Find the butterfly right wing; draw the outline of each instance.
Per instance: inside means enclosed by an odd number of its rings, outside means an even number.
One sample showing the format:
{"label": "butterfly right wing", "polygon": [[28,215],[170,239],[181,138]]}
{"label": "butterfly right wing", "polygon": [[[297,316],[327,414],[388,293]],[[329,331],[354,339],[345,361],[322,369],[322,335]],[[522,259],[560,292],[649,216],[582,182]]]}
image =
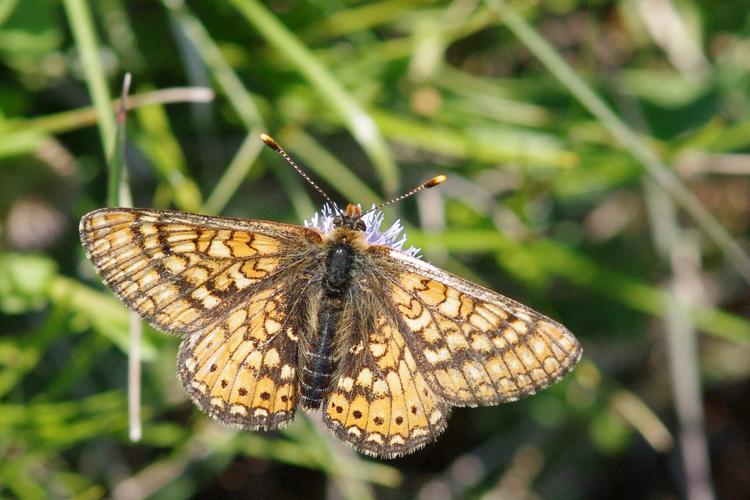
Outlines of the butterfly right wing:
{"label": "butterfly right wing", "polygon": [[107,285],[131,308],[143,316],[156,328],[185,335],[180,348],[178,371],[188,393],[198,406],[214,418],[225,423],[248,428],[273,428],[292,418],[297,401],[296,364],[296,342],[299,326],[294,321],[297,303],[290,298],[299,295],[300,266],[311,261],[306,253],[320,245],[320,234],[301,227],[275,223],[194,215],[181,212],[117,208],[96,210],[83,217],[80,226],[81,240],[88,256]]}
{"label": "butterfly right wing", "polygon": [[376,248],[372,253],[378,263],[377,270],[380,281],[386,284],[387,303],[395,313],[406,344],[423,373],[429,373],[434,388],[452,406],[490,405],[513,401],[535,393],[557,381],[572,370],[581,357],[581,346],[571,332],[555,321],[513,300],[437,268],[423,261],[392,250],[380,250]]}
{"label": "butterfly right wing", "polygon": [[[361,340],[341,360],[337,378],[331,382],[331,391],[323,405],[323,419],[327,426],[341,439],[362,453],[385,458],[393,458],[415,451],[435,439],[445,428],[450,409],[442,397],[433,390],[428,380],[431,374],[420,371],[399,330],[394,316],[383,309],[375,317],[371,327],[360,332],[351,332],[353,337]],[[370,321],[363,321],[359,325],[367,325]]]}

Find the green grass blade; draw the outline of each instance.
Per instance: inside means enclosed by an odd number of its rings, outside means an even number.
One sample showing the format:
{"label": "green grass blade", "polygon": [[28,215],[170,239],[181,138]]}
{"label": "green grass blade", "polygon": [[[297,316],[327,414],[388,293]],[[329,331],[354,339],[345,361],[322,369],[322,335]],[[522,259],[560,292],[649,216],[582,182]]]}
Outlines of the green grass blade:
{"label": "green grass blade", "polygon": [[398,176],[397,169],[386,144],[374,120],[341,84],[328,69],[323,66],[303,43],[289,30],[263,5],[253,0],[231,0],[231,2],[271,45],[277,49],[283,57],[290,61],[301,75],[309,81],[316,91],[339,115],[349,130],[367,153],[381,179],[384,191],[389,195],[398,188]]}
{"label": "green grass blade", "polygon": [[505,24],[529,49],[545,66],[579,101],[591,114],[595,116],[632,156],[638,160],[662,188],[666,190],[683,209],[690,214],[698,225],[722,251],[749,284],[750,282],[750,257],[725,229],[692,193],[682,183],[647,144],[620,119],[590,87],[575,72],[564,60],[530,25],[502,0],[486,0],[488,5],[500,14]]}
{"label": "green grass blade", "polygon": [[282,130],[279,138],[284,147],[296,152],[306,160],[305,166],[322,179],[334,186],[336,190],[345,195],[350,202],[361,203],[365,206],[382,201],[381,197],[374,191],[330,152],[323,147],[302,129],[289,127]]}
{"label": "green grass blade", "polygon": [[91,13],[85,0],[64,0],[63,4],[65,8],[72,33],[76,43],[89,92],[97,114],[97,123],[103,151],[105,158],[110,158],[114,147],[115,133],[116,129],[115,118],[111,103],[112,101],[105,77],[99,54],[99,49]]}
{"label": "green grass blade", "polygon": [[246,137],[232,160],[225,170],[221,177],[206,201],[202,211],[208,214],[217,214],[221,212],[230,200],[246,177],[253,165],[263,147],[263,144],[258,135],[250,132]]}

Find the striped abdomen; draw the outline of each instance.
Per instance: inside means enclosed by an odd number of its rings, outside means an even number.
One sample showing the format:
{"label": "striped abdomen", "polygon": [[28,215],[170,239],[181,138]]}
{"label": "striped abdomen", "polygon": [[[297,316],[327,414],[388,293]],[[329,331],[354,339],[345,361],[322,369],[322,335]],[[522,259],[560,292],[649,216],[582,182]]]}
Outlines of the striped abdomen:
{"label": "striped abdomen", "polygon": [[347,245],[337,245],[330,250],[327,256],[323,286],[324,290],[318,316],[318,328],[317,335],[311,343],[309,350],[303,355],[304,363],[302,367],[301,392],[301,403],[305,408],[316,409],[320,407],[322,401],[327,395],[332,375],[336,368],[335,352],[333,348],[338,322],[343,306],[343,301],[350,284],[350,273],[353,256],[353,249]]}
{"label": "striped abdomen", "polygon": [[335,370],[332,345],[336,329],[336,325],[340,309],[331,307],[331,304],[326,304],[327,300],[323,300],[318,319],[319,330],[316,344],[307,352],[306,361],[302,369],[302,380],[301,403],[305,408],[316,409],[320,407],[321,401],[325,398],[332,374]]}

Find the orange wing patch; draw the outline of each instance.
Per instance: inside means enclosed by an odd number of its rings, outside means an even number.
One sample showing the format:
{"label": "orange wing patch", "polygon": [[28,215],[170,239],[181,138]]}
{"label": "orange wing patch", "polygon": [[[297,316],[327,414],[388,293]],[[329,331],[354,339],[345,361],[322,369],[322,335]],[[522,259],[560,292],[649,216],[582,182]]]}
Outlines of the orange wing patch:
{"label": "orange wing patch", "polygon": [[391,283],[391,296],[400,314],[405,329],[411,333],[405,338],[423,370],[433,373],[440,393],[453,405],[472,406],[512,401],[534,393],[558,380],[572,369],[580,357],[581,351],[579,344],[569,331],[550,319],[500,295],[462,280],[455,286],[448,285],[457,279],[447,273],[442,279],[406,271]]}
{"label": "orange wing patch", "polygon": [[393,322],[381,315],[376,321],[376,331],[370,334],[368,344],[361,351],[355,347],[342,368],[341,373],[324,405],[324,420],[339,438],[349,443],[359,451],[372,455],[391,458],[411,452],[431,441],[445,428],[449,408],[431,388],[426,379],[429,375],[420,372],[413,357],[405,345],[403,338]]}
{"label": "orange wing patch", "polygon": [[286,323],[284,296],[281,292],[281,285],[254,294],[251,299],[235,310],[222,322],[190,336],[181,343],[178,364],[178,372],[191,398],[204,411],[221,422],[246,428],[273,429],[293,418],[299,391],[296,375],[296,335]]}

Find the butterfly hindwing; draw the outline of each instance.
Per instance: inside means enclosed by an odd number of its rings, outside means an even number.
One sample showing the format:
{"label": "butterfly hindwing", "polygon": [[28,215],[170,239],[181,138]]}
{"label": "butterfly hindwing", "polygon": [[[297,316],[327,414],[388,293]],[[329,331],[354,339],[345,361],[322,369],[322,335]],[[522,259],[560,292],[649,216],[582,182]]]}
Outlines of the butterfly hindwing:
{"label": "butterfly hindwing", "polygon": [[274,429],[293,418],[299,395],[299,386],[296,375],[297,331],[290,318],[296,311],[282,281],[256,292],[224,320],[186,337],[181,343],[178,361],[178,373],[190,397],[201,409],[220,422],[244,428]]}
{"label": "butterfly hindwing", "polygon": [[431,441],[445,429],[449,408],[442,399],[430,386],[408,349],[393,317],[381,308],[382,313],[376,318],[373,329],[364,335],[364,341],[354,346],[348,355],[342,359],[338,378],[333,381],[330,395],[324,403],[324,421],[339,438],[349,443],[358,451],[372,455],[391,458],[409,453]]}
{"label": "butterfly hindwing", "polygon": [[558,380],[570,371],[580,358],[581,348],[574,336],[560,324],[506,297],[457,277],[420,260],[393,251],[381,261],[382,278],[388,282],[390,298],[399,313],[399,325],[408,346],[422,371],[431,374],[437,390],[452,406],[469,406],[495,404],[511,401],[533,394]]}

